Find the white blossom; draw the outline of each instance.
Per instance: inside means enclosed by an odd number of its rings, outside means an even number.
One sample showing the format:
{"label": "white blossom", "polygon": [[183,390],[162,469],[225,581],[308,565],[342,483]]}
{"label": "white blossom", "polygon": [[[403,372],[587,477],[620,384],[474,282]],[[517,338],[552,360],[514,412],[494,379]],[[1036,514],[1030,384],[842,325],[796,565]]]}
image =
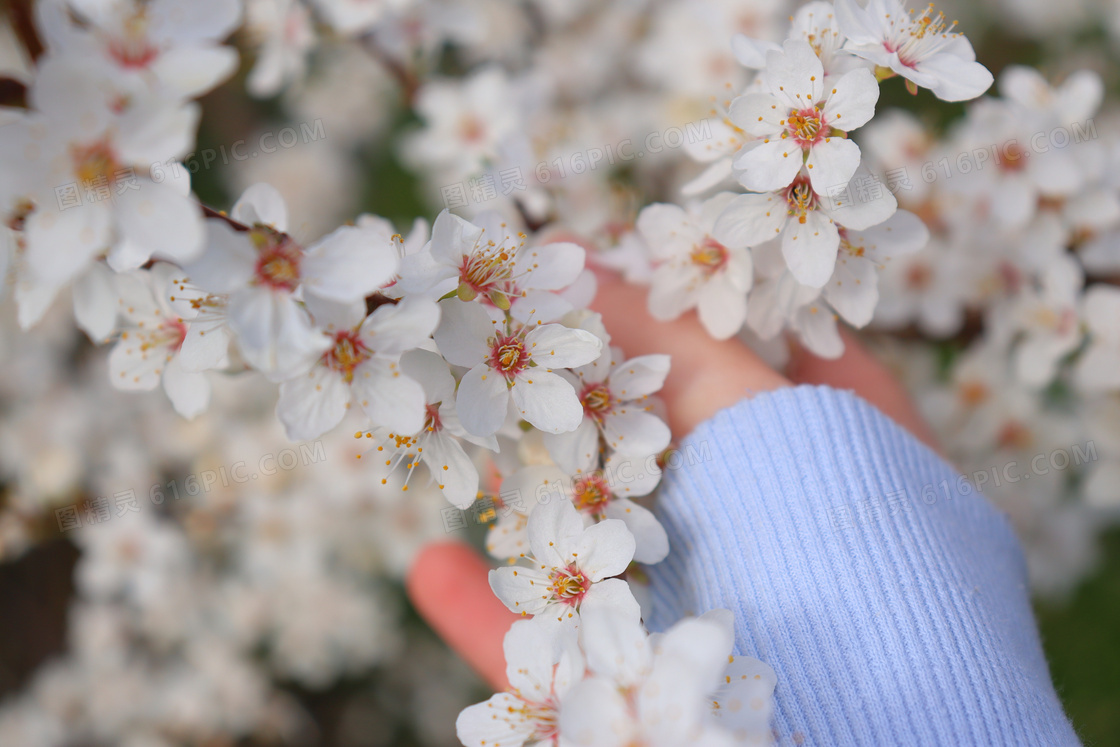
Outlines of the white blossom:
{"label": "white blossom", "polygon": [[610,519],[585,527],[582,518],[569,499],[558,497],[532,511],[528,521],[529,554],[524,557],[526,564],[499,568],[490,572],[490,584],[496,595],[511,611],[524,615],[555,617],[558,621],[575,620],[584,605],[615,606],[625,609],[637,606],[625,581],[614,577],[624,572],[634,556],[635,540],[622,521]]}
{"label": "white blossom", "polygon": [[497,432],[505,421],[510,401],[515,406],[517,415],[544,432],[559,433],[575,430],[583,420],[583,408],[572,384],[553,370],[587,364],[599,356],[603,343],[594,335],[581,329],[570,329],[558,324],[530,325],[508,320],[503,325],[491,319],[479,304],[450,299],[441,302],[442,320],[434,336],[440,351],[449,362],[470,369],[461,379],[456,396],[456,407],[464,429],[477,436],[490,436]]}
{"label": "white blossom", "polygon": [[935,10],[932,4],[917,14],[914,9],[907,9],[900,0],[870,0],[866,7],[861,7],[856,0],[836,0],[835,4],[840,30],[848,39],[846,49],[882,68],[888,69],[916,86],[929,89],[939,98],[948,101],[961,101],[978,97],[989,88],[993,80],[991,73],[976,61],[975,52],[967,38],[955,31],[956,21],[947,24],[944,14]]}

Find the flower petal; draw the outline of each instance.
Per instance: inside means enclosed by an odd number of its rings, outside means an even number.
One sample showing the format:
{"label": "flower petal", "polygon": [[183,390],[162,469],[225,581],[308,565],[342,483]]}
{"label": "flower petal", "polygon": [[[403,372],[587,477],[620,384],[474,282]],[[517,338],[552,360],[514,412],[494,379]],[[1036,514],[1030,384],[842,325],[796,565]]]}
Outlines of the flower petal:
{"label": "flower petal", "polygon": [[520,276],[517,281],[518,289],[558,290],[571,285],[583,270],[586,252],[582,246],[568,242],[557,242],[535,247],[524,247],[517,253],[514,269]]}
{"label": "flower petal", "polygon": [[385,427],[398,434],[416,434],[423,428],[425,412],[425,394],[419,383],[400,372],[398,364],[377,357],[359,365],[354,372],[354,379],[351,385],[355,399],[376,427]]}
{"label": "flower petal", "polygon": [[604,511],[607,518],[620,520],[624,522],[635,540],[634,561],[646,564],[660,563],[668,554],[670,548],[666,531],[650,510],[626,498],[617,497],[608,503]]}
{"label": "flower petal", "polygon": [[162,378],[164,389],[176,411],[184,418],[192,419],[206,410],[210,401],[211,387],[207,377],[204,373],[184,371],[180,363],[179,356],[174,356],[166,365]]}
{"label": "flower petal", "polygon": [[204,229],[202,215],[196,203],[190,198],[179,194],[169,187],[144,180],[137,180],[142,187],[117,196],[116,216],[123,236],[143,249],[146,255],[166,258],[177,263],[189,262],[199,256],[203,248]]}
{"label": "flower petal", "polygon": [[865,68],[858,68],[845,74],[835,83],[822,112],[825,120],[829,126],[848,132],[864,125],[873,117],[880,92],[879,85],[871,71]]}
{"label": "flower petal", "polygon": [[364,342],[379,355],[392,356],[418,348],[427,341],[439,323],[440,307],[433,301],[421,296],[409,295],[396,304],[387,304],[378,308],[363,322],[360,333]]}
{"label": "flower petal", "polygon": [[536,724],[523,716],[524,711],[522,702],[512,695],[504,692],[495,694],[487,701],[470,706],[461,711],[456,720],[456,734],[461,743],[467,747],[489,747],[500,744],[509,747],[521,747],[536,728]]}
{"label": "flower petal", "polygon": [[548,572],[543,572],[535,568],[527,568],[523,566],[508,566],[491,570],[488,577],[490,586],[495,595],[511,612],[523,615],[537,615],[545,609],[551,598],[551,593],[547,591],[549,585]]}
{"label": "flower petal", "polygon": [[585,330],[569,328],[559,324],[545,324],[533,328],[525,337],[525,342],[534,363],[551,369],[581,366],[590,363],[598,358],[602,350],[602,341],[595,335]]}
{"label": "flower petal", "polygon": [[332,429],[342,421],[351,398],[350,390],[339,373],[317,364],[308,372],[280,384],[276,413],[291,441],[301,441],[313,439]]}
{"label": "flower petal", "polygon": [[604,419],[603,429],[604,435],[611,448],[620,453],[629,455],[644,456],[657,454],[667,448],[671,437],[668,427],[661,419],[639,406],[630,405],[610,414]]}
{"label": "flower petal", "polygon": [[767,65],[763,74],[771,93],[786,104],[792,109],[800,109],[814,105],[822,98],[824,74],[822,63],[813,49],[807,42],[795,39],[786,39],[780,52],[775,50],[767,53]]}
{"label": "flower petal", "polygon": [[803,165],[803,152],[800,146],[790,138],[776,138],[769,141],[756,141],[747,145],[734,161],[734,167],[741,172],[738,176],[739,181],[746,189],[757,192],[771,192],[785,188],[794,180]]}
{"label": "flower petal", "polygon": [[747,301],[746,293],[733,287],[726,279],[720,278],[707,283],[699,295],[698,312],[701,323],[713,338],[722,340],[730,338],[742,328],[746,317]]}
{"label": "flower petal", "polygon": [[353,226],[342,226],[308,248],[303,258],[301,267],[302,283],[305,290],[336,301],[349,302],[361,300],[391,279],[398,270],[399,260],[396,248],[391,242],[372,231]]}
{"label": "flower petal", "polygon": [[256,183],[245,190],[229,212],[233,219],[250,226],[257,224],[268,225],[279,231],[288,231],[288,212],[283,198],[276,188],[266,183]]}
{"label": "flower petal", "polygon": [[815,145],[810,149],[806,162],[813,190],[820,195],[831,195],[848,185],[860,164],[861,153],[859,148],[853,141],[838,137],[827,137],[824,141]]}
{"label": "flower petal", "polygon": [[635,540],[623,521],[607,519],[585,529],[576,545],[578,557],[573,560],[593,583],[622,574],[633,559],[635,548]]}
{"label": "flower petal", "polygon": [[831,276],[835,265],[839,240],[839,235],[836,227],[830,219],[817,210],[811,210],[806,213],[804,223],[790,220],[782,236],[782,254],[792,274],[801,284],[816,288],[824,286]]}
{"label": "flower petal", "polygon": [[544,434],[543,440],[549,455],[564,472],[574,474],[592,471],[596,466],[599,449],[598,429],[592,420],[585,417],[577,428],[573,431],[555,434],[549,433]]}
{"label": "flower petal", "polygon": [[466,373],[460,382],[456,398],[456,408],[463,426],[469,432],[478,436],[490,436],[497,432],[505,421],[509,400],[509,394],[504,377],[494,373],[487,365],[478,365]]}
{"label": "flower petal", "polygon": [[535,427],[547,433],[560,433],[575,430],[583,420],[583,408],[571,384],[559,375],[537,368],[518,374],[510,391],[513,402],[521,417]]}
{"label": "flower petal", "polygon": [[935,55],[915,65],[917,72],[934,77],[937,82],[930,88],[934,95],[945,101],[965,101],[980,97],[992,84],[994,79],[990,71],[980,63],[964,59],[953,54],[946,53]]}
{"label": "flower petal", "polygon": [[724,244],[753,245],[767,241],[776,237],[787,220],[788,208],[783,199],[773,194],[748,194],[739,196],[732,200],[718,218],[712,232],[714,238]]}
{"label": "flower petal", "polygon": [[611,389],[622,399],[631,400],[646,396],[660,390],[669,371],[671,362],[670,355],[652,354],[632,358],[614,367],[610,374]]}
{"label": "flower petal", "polygon": [[753,136],[760,137],[774,136],[781,132],[784,126],[789,110],[782,101],[767,93],[756,92],[743,94],[733,100],[727,117],[739,128]]}
{"label": "flower petal", "polygon": [[466,303],[454,298],[439,302],[440,312],[440,322],[434,333],[434,339],[442,355],[453,365],[472,367],[485,360],[488,352],[486,341],[493,332],[494,324],[481,306],[475,303]]}

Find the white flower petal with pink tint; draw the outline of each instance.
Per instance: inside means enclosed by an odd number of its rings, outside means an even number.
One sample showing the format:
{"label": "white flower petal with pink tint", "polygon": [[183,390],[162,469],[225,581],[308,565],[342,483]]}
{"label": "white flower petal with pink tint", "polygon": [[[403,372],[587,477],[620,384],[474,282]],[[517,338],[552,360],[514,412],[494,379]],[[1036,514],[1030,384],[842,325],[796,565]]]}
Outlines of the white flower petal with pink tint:
{"label": "white flower petal with pink tint", "polygon": [[879,86],[872,73],[866,69],[857,69],[845,74],[836,80],[826,101],[822,113],[825,119],[833,128],[848,132],[866,124],[873,116],[880,92]]}
{"label": "white flower petal with pink tint", "polygon": [[27,266],[35,278],[50,284],[61,285],[76,277],[91,258],[109,245],[113,230],[112,213],[100,204],[94,203],[63,210],[52,209],[50,204],[29,215],[25,226],[26,254]]}
{"label": "white flower petal with pink tint", "polygon": [[772,239],[779,235],[786,222],[788,212],[784,195],[776,194],[747,194],[737,196],[729,202],[713,227],[713,237],[725,244],[737,241],[752,246]]}
{"label": "white flower petal with pink tint", "polygon": [[365,344],[382,356],[398,355],[406,351],[418,348],[430,338],[439,323],[440,317],[440,307],[429,299],[412,295],[395,304],[386,304],[379,307],[362,323],[360,333]]}
{"label": "white flower petal with pink tint", "polygon": [[583,269],[586,252],[582,246],[568,242],[559,242],[532,247],[522,246],[518,253],[517,262],[524,268],[519,285],[523,289],[560,290],[572,284]]}
{"label": "white flower petal with pink tint", "polygon": [[224,46],[203,46],[201,47],[172,49],[161,54],[151,67],[152,72],[167,85],[184,97],[193,97],[203,94],[219,81],[228,77],[237,70],[238,56],[235,50]]}
{"label": "white flower petal with pink tint", "polygon": [[441,310],[440,322],[434,333],[434,339],[442,355],[452,364],[461,366],[472,367],[485,360],[489,351],[486,341],[496,327],[480,304],[468,303],[453,298],[440,301],[439,306]]}

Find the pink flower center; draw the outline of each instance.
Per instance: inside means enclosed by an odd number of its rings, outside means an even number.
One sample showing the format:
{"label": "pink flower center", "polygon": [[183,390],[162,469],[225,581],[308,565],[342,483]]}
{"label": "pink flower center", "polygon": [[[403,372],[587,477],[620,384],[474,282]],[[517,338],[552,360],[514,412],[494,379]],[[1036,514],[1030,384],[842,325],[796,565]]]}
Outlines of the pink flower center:
{"label": "pink flower center", "polygon": [[512,255],[507,249],[499,247],[492,250],[483,250],[464,257],[460,266],[460,282],[479,294],[485,294],[495,289],[501,290],[512,277]]}
{"label": "pink flower center", "polygon": [[605,479],[600,474],[591,474],[576,480],[573,486],[573,502],[579,510],[589,513],[595,514],[600,512],[606,504],[610,502],[612,494]]}
{"label": "pink flower center", "polygon": [[179,350],[183,343],[187,334],[188,328],[184,321],[178,318],[166,321],[163,326],[171,338],[170,345],[173,350]]}
{"label": "pink flower center", "polygon": [[267,226],[258,225],[250,230],[250,237],[259,252],[255,268],[255,279],[257,283],[276,290],[293,291],[298,287],[300,280],[300,269],[302,258],[302,249],[287,236]]}
{"label": "pink flower center", "polygon": [[[142,325],[132,332],[139,342],[140,351],[145,354],[154,349],[163,349],[168,354],[176,353],[181,347],[187,334],[187,325],[180,318],[164,318],[156,327],[146,327]],[[122,334],[122,339],[129,339],[129,331]]]}
{"label": "pink flower center", "polygon": [[810,107],[799,110],[791,110],[787,118],[786,123],[789,132],[793,139],[804,149],[823,141],[829,129],[824,126],[822,115],[820,110],[814,107]]}
{"label": "pink flower center", "polygon": [[355,368],[370,357],[370,352],[355,330],[345,330],[335,334],[334,338],[335,342],[334,346],[324,354],[324,362],[327,367],[342,374],[344,379],[347,383],[352,382]]}
{"label": "pink flower center", "polygon": [[585,386],[580,395],[580,399],[587,416],[597,421],[601,421],[611,410],[613,406],[613,399],[610,389],[602,383],[593,383]]}
{"label": "pink flower center", "polygon": [[969,381],[959,385],[957,393],[959,398],[967,407],[972,408],[977,406],[986,401],[991,393],[989,389],[983,382],[977,381]]}
{"label": "pink flower center", "polygon": [[121,171],[122,167],[113,149],[106,138],[84,146],[71,146],[70,152],[74,168],[74,173],[80,183],[86,188],[106,188],[114,183],[116,175]]}
{"label": "pink flower center", "polygon": [[463,140],[468,143],[477,143],[482,141],[486,133],[486,129],[483,123],[476,117],[470,114],[461,117],[459,125],[459,131]]}
{"label": "pink flower center", "polygon": [[799,223],[805,224],[807,213],[817,208],[817,198],[807,177],[799,175],[786,190],[785,194],[788,206],[789,215],[797,217]]}
{"label": "pink flower center", "polygon": [[929,288],[933,279],[933,269],[924,263],[914,262],[908,269],[906,273],[906,286],[913,291],[923,291]]}
{"label": "pink flower center", "polygon": [[489,366],[510,380],[517,374],[529,367],[531,360],[530,354],[526,349],[523,338],[516,336],[499,335],[492,339],[489,360]]}
{"label": "pink flower center", "polygon": [[532,743],[553,744],[552,740],[558,736],[558,708],[554,698],[550,695],[543,701],[535,701],[527,699],[514,689],[513,693],[520,701],[520,706],[510,706],[509,715],[517,714],[522,721],[532,723],[533,731],[528,741]]}
{"label": "pink flower center", "polygon": [[914,17],[915,9],[909,9],[908,15],[898,14],[887,14],[885,18],[888,27],[887,36],[883,43],[884,50],[897,54],[901,63],[913,69],[920,61],[933,55],[947,45],[957,34],[954,30],[958,22],[947,23],[943,12],[936,11],[932,2],[918,15]]}
{"label": "pink flower center", "polygon": [[1018,421],[1012,419],[1004,423],[997,436],[996,440],[999,445],[1006,448],[1012,448],[1025,449],[1030,447],[1034,441],[1033,434],[1030,428]]}
{"label": "pink flower center", "polygon": [[549,589],[559,602],[571,606],[578,606],[591,586],[591,582],[584,573],[574,566],[569,566],[562,569],[558,568],[553,570],[549,577],[550,581]]}
{"label": "pink flower center", "polygon": [[725,268],[729,258],[729,251],[724,245],[710,237],[706,237],[700,244],[695,246],[690,254],[690,259],[692,263],[700,268],[705,274],[712,275]]}
{"label": "pink flower center", "polygon": [[1003,147],[1000,153],[999,165],[1002,170],[1006,172],[1018,172],[1024,170],[1026,165],[1027,153],[1026,149],[1015,142],[1008,142]]}
{"label": "pink flower center", "polygon": [[424,428],[425,432],[437,432],[443,427],[439,415],[439,404],[428,404],[426,407],[426,412]]}
{"label": "pink flower center", "polygon": [[160,54],[160,50],[151,43],[148,38],[148,23],[145,12],[141,10],[131,16],[124,22],[122,35],[112,38],[108,44],[108,51],[111,58],[123,67],[131,69],[144,69],[150,66]]}

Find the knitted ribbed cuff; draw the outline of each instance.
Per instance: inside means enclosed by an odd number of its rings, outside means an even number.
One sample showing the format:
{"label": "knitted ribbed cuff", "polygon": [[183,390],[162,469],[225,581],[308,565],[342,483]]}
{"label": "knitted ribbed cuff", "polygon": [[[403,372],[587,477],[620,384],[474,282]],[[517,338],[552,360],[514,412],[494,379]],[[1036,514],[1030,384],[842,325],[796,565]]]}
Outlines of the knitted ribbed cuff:
{"label": "knitted ribbed cuff", "polygon": [[777,673],[775,728],[782,745],[1034,745],[1053,747],[1079,744],[1052,686],[1031,610],[1021,549],[1004,517],[947,463],[868,403],[850,393],[823,387],[802,386],[761,394],[718,413],[683,441],[679,463],[666,470],[656,509],[670,536],[671,556],[650,569],[653,601],[650,628],[662,631],[682,616],[725,607],[735,612],[737,651],[767,661]]}

